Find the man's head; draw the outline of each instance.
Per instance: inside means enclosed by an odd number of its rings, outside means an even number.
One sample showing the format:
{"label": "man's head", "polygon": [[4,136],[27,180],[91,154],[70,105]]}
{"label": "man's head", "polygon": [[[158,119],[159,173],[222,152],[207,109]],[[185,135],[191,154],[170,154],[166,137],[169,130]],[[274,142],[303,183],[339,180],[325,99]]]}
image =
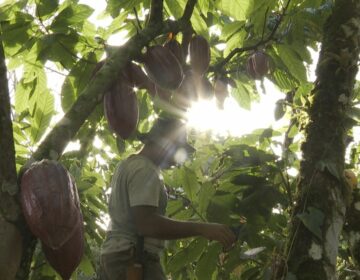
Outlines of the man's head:
{"label": "man's head", "polygon": [[157,150],[156,151],[157,157],[157,162],[160,168],[168,168],[174,165],[181,163],[186,160],[187,157],[193,153],[195,149],[187,143],[187,138],[186,127],[184,123],[179,120],[171,118],[158,118],[155,122],[153,126],[149,132],[144,136],[143,141],[145,143],[145,147]]}

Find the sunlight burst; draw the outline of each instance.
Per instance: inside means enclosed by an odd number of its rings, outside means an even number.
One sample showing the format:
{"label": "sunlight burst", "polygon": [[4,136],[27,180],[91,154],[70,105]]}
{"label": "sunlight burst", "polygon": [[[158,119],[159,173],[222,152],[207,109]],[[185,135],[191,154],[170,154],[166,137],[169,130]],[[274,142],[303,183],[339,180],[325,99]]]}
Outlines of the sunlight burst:
{"label": "sunlight burst", "polygon": [[[272,127],[275,123],[274,114],[276,99],[283,98],[283,94],[279,92],[271,90],[268,94],[262,94],[260,101],[251,105],[251,110],[247,110],[240,107],[237,102],[233,97],[226,98],[224,105],[224,109],[219,109],[216,104],[216,100],[204,100],[194,103],[187,113],[187,118],[188,126],[202,132],[209,131],[215,137],[222,137],[231,136],[238,137],[250,133],[255,129]],[[276,122],[276,126],[283,125],[283,121]]]}

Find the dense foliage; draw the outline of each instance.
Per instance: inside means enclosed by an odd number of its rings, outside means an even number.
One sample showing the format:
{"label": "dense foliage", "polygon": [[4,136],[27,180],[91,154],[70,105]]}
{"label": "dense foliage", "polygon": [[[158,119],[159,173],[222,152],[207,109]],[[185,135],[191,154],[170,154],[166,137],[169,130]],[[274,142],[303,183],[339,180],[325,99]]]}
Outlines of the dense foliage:
{"label": "dense foliage", "polygon": [[[308,81],[308,66],[313,62],[309,48],[317,51],[323,35],[323,26],[333,7],[332,0],[222,0],[216,1],[198,0],[191,17],[193,32],[207,38],[211,48],[211,64],[205,76],[213,83],[218,79],[229,81],[230,94],[241,107],[248,109],[265,94],[272,94],[264,88],[263,81],[256,82],[246,71],[247,58],[256,51],[263,51],[270,57],[270,70],[266,77],[285,95],[276,103],[275,120],[286,119],[288,123],[281,129],[264,128],[240,137],[223,137],[213,138],[210,134],[191,131],[190,138],[197,150],[194,158],[183,166],[164,172],[164,179],[169,192],[168,216],[178,219],[190,219],[224,223],[236,227],[240,226],[239,240],[235,248],[228,252],[222,252],[221,245],[198,238],[170,242],[162,260],[167,273],[174,279],[269,279],[276,264],[288,258],[284,254],[287,240],[288,226],[296,193],[296,173],[299,169],[300,145],[308,118],[307,112],[312,100],[313,83]],[[12,95],[13,132],[16,152],[16,166],[18,170],[27,162],[56,123],[55,118],[60,112],[57,102],[61,102],[61,110],[66,113],[86,91],[96,64],[105,56],[117,51],[117,47],[105,44],[111,35],[124,31],[128,39],[145,29],[149,19],[150,0],[108,0],[102,17],[111,16],[111,21],[107,27],[97,27],[88,18],[95,12],[91,7],[78,0],[52,1],[28,0],[9,1],[0,5],[1,41],[4,48],[9,75],[9,83]],[[110,179],[117,162],[142,147],[136,136],[147,131],[156,115],[170,111],[157,97],[152,97],[145,89],[136,92],[139,108],[138,133],[124,141],[109,130],[100,100],[72,140],[79,148],[66,150],[59,159],[74,177],[78,188],[86,231],[86,253],[76,273],[78,279],[95,279],[100,247],[104,238]],[[33,255],[29,279],[60,279],[46,261],[39,245]],[[187,1],[164,0],[164,19],[179,19],[183,14]],[[344,241],[341,248],[338,263],[342,279],[356,271]],[[308,229],[316,235],[319,229],[322,213],[315,209],[299,217]],[[359,146],[355,141],[348,146],[349,153],[347,167],[356,168]],[[51,90],[48,75],[54,72],[65,78],[60,89]],[[170,35],[166,33],[151,40],[150,45],[164,44]],[[360,118],[360,111],[354,107],[349,118],[354,126]],[[174,34],[179,42],[185,42],[187,31]],[[358,103],[359,87],[351,102]]]}

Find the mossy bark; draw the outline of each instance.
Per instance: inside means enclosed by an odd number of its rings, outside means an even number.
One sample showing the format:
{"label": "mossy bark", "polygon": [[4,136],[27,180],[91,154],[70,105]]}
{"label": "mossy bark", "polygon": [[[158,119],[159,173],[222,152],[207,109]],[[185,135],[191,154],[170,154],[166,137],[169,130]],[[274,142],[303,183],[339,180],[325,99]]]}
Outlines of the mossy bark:
{"label": "mossy bark", "polygon": [[[353,91],[359,56],[360,12],[360,0],[337,0],[334,5],[332,14],[328,19],[324,27],[324,36],[317,69],[317,80],[312,91],[313,101],[309,110],[309,122],[306,128],[306,139],[302,146],[303,158],[301,165],[298,192],[291,222],[291,227],[286,256],[286,264],[282,276],[295,276],[297,280],[306,279],[336,279],[336,259],[338,251],[339,236],[343,227],[349,199],[349,189],[344,181],[343,174],[347,132],[351,125],[347,116],[347,111],[351,105]],[[305,214],[308,221],[315,222],[310,226],[303,218]]]}

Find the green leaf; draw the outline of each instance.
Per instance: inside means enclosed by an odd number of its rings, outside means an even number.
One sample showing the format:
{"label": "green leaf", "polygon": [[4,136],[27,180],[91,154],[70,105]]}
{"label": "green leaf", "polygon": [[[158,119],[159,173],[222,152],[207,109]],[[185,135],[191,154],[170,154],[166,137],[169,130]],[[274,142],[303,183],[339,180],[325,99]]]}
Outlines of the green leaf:
{"label": "green leaf", "polygon": [[39,1],[37,4],[37,13],[39,17],[43,17],[53,13],[58,7],[59,5],[59,0],[50,0],[46,1]]}
{"label": "green leaf", "polygon": [[192,262],[197,261],[205,249],[208,242],[206,239],[202,238],[197,238],[192,241],[188,246],[182,249],[176,254],[171,258],[167,266],[167,267],[172,273],[176,272],[182,268],[186,265]]}
{"label": "green leaf", "polygon": [[216,191],[216,190],[212,183],[208,182],[202,185],[198,195],[199,210],[201,214],[205,214],[208,206],[210,202],[210,200],[214,195]]}
{"label": "green leaf", "polygon": [[292,75],[301,82],[306,82],[307,78],[306,69],[302,60],[300,60],[298,56],[294,50],[285,45],[277,45],[276,48],[277,52],[279,56],[283,62],[287,67]]}
{"label": "green leaf", "polygon": [[207,208],[207,219],[212,222],[214,222],[226,224],[230,224],[231,222],[231,218],[232,210],[235,206],[238,200],[237,199],[235,195],[230,193],[224,193],[222,194],[218,194],[212,197]]}
{"label": "green leaf", "polygon": [[248,86],[247,86],[240,82],[236,81],[236,83],[237,87],[231,89],[231,94],[242,108],[249,110],[251,109],[251,101],[250,92]]}
{"label": "green leaf", "polygon": [[24,85],[23,80],[19,82],[16,88],[15,97],[15,111],[18,115],[27,109],[28,109],[28,105],[29,97],[30,93],[32,92],[35,87],[35,86],[32,82],[29,86],[29,84],[25,84]]}
{"label": "green leaf", "polygon": [[219,255],[221,251],[221,245],[218,243],[212,243],[208,248],[203,254],[199,260],[196,267],[196,275],[198,280],[207,280],[212,279],[212,276],[214,272],[217,268],[217,266]]}
{"label": "green leaf", "polygon": [[184,167],[181,171],[181,175],[182,187],[184,190],[188,198],[192,201],[196,201],[197,199],[196,195],[200,188],[200,186],[197,180],[197,176],[195,172],[192,170],[186,167]]}
{"label": "green leaf", "polygon": [[69,26],[76,25],[82,25],[85,20],[92,14],[94,10],[90,7],[86,5],[82,4],[75,5],[73,4],[67,7],[60,12],[56,17],[50,27],[53,31],[57,31],[59,32],[66,31]]}
{"label": "green leaf", "polygon": [[285,91],[289,91],[295,88],[299,85],[298,81],[286,72],[279,69],[275,69],[272,74],[273,79],[272,79],[275,84],[281,89]]}
{"label": "green leaf", "polygon": [[35,111],[32,119],[31,134],[33,143],[37,143],[48,128],[52,117],[54,113],[54,105],[55,103],[54,96],[47,90],[37,94],[35,106]]}
{"label": "green leaf", "polygon": [[224,51],[224,57],[225,57],[235,48],[239,46],[243,45],[246,34],[247,35],[245,31],[243,30],[241,30],[237,32],[226,42],[226,47]]}
{"label": "green leaf", "polygon": [[204,20],[201,16],[199,10],[196,8],[195,8],[192,15],[191,19],[191,23],[193,27],[197,34],[200,34],[206,38],[208,37],[208,28],[205,21]]}
{"label": "green leaf", "polygon": [[307,211],[297,215],[298,218],[302,221],[306,228],[312,232],[316,236],[321,240],[322,240],[322,234],[321,227],[323,226],[324,220],[324,213],[318,209],[317,209],[313,207],[308,207]]}
{"label": "green leaf", "polygon": [[184,0],[166,0],[165,2],[165,6],[176,19],[177,19],[181,17],[185,7],[186,3]]}
{"label": "green leaf", "polygon": [[198,0],[198,4],[201,12],[205,15],[206,15],[209,10],[210,6],[210,1],[206,0]]}
{"label": "green leaf", "polygon": [[250,6],[250,1],[248,0],[218,0],[220,1],[216,1],[216,7],[222,12],[226,15],[233,18],[237,20],[245,20],[247,15],[247,12]]}

